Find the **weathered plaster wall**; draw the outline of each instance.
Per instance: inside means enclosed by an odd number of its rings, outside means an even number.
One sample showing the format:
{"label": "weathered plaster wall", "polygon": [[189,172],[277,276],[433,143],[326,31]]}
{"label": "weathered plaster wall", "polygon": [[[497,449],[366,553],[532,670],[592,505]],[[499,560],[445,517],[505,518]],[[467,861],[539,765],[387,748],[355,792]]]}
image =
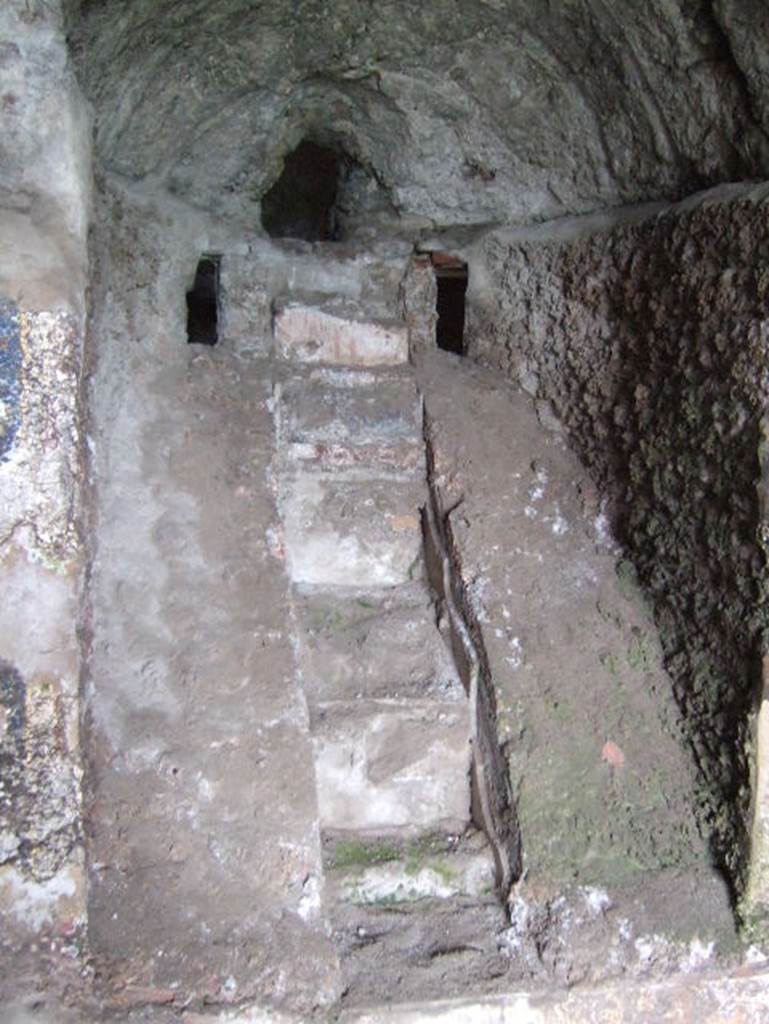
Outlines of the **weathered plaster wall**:
{"label": "weathered plaster wall", "polygon": [[85,254],[91,150],[89,114],[72,71],[58,0],[6,0],[0,11],[0,155],[0,206],[3,247],[0,256],[0,294],[16,299],[24,309],[51,309],[65,306],[80,316],[83,312],[87,270]]}
{"label": "weathered plaster wall", "polygon": [[594,222],[570,222],[546,231],[488,235],[471,261],[470,354],[500,369],[537,397],[542,420],[560,419],[568,437],[603,489],[617,533],[627,547],[655,612],[668,667],[701,773],[701,821],[711,833],[715,854],[740,887],[750,818],[751,722],[769,621],[764,548],[757,497],[759,420],[768,398],[769,207],[765,189],[727,190],[662,213],[598,231]]}
{"label": "weathered plaster wall", "polygon": [[575,0],[536,5],[526,0],[434,0],[430,3],[296,0],[257,4],[250,0],[179,0],[66,0],[85,89],[96,110],[96,149],[107,168],[132,178],[159,181],[197,205],[220,212],[249,209],[258,221],[258,202],[280,174],[283,158],[304,136],[338,144],[378,182],[396,212],[413,223],[457,224],[545,218],[661,196],[676,197],[706,184],[769,172],[766,109],[766,13],[760,0],[613,0]]}
{"label": "weathered plaster wall", "polygon": [[0,8],[0,525],[0,869],[0,942],[13,967],[2,971],[0,997],[24,992],[55,966],[58,980],[49,980],[51,991],[77,983],[84,926],[84,880],[80,800],[78,612],[82,574],[81,497],[84,461],[80,381],[83,354],[89,174],[86,110],[69,66],[58,4],[9,0]]}

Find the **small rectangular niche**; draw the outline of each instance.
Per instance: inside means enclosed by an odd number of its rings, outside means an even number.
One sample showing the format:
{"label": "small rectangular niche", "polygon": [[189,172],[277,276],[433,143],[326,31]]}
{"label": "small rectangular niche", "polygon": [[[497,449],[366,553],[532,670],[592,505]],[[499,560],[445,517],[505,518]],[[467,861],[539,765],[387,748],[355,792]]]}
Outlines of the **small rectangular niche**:
{"label": "small rectangular niche", "polygon": [[448,253],[434,252],[431,257],[437,284],[437,308],[436,343],[439,348],[462,356],[466,354],[464,334],[465,318],[465,298],[468,285],[468,267],[466,263]]}
{"label": "small rectangular niche", "polygon": [[199,260],[192,289],[186,293],[187,311],[187,339],[190,344],[216,345],[218,338],[220,255],[204,254]]}

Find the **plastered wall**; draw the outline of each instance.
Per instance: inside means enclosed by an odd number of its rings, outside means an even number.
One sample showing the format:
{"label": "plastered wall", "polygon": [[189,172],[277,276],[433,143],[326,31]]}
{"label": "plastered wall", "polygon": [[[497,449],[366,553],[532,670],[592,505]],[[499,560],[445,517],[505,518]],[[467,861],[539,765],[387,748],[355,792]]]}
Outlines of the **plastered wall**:
{"label": "plastered wall", "polygon": [[78,978],[85,930],[79,727],[80,641],[78,633],[83,566],[81,518],[84,471],[84,441],[81,390],[85,325],[86,238],[89,192],[88,116],[69,67],[58,4],[7,0],[0,9],[0,182],[0,608],[0,952],[9,958],[0,983],[0,1001],[25,992],[53,974],[65,989]]}

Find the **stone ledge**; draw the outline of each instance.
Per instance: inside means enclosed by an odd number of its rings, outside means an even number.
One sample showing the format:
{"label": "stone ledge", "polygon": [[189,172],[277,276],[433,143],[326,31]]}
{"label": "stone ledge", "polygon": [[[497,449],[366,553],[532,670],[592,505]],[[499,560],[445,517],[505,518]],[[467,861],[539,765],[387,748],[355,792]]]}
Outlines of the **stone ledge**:
{"label": "stone ledge", "polygon": [[594,989],[536,994],[521,992],[483,998],[450,1000],[346,1010],[339,1017],[339,1024],[507,1024],[601,1024],[610,1020],[614,1024],[693,1024],[764,1024],[769,1003],[769,972],[764,964],[763,969],[719,976],[685,975],[664,981],[635,984],[621,983]]}
{"label": "stone ledge", "polygon": [[[769,962],[765,961],[753,968],[745,967],[726,974],[700,974],[678,975],[665,980],[636,983],[619,983],[595,988],[537,993],[520,991],[486,997],[416,1002],[397,1005],[344,1009],[336,1020],[341,1024],[501,1024],[625,1024],[765,1024],[769,993]],[[300,1018],[263,1008],[253,1007],[207,1013],[185,1012],[180,1024],[299,1024]]]}

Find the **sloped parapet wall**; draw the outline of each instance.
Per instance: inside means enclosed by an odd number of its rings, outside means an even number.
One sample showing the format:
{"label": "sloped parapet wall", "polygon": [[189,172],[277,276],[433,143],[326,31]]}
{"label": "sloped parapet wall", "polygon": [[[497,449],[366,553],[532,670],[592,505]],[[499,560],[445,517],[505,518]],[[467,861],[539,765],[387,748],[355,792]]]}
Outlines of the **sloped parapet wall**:
{"label": "sloped parapet wall", "polygon": [[767,854],[765,832],[751,835],[755,778],[755,705],[769,622],[764,529],[757,495],[759,424],[769,398],[769,261],[769,189],[728,186],[677,206],[485,236],[471,261],[470,354],[499,369],[535,396],[543,425],[561,426],[602,489],[613,527],[630,554],[641,583],[653,607],[669,671],[699,769],[698,809],[701,825],[710,834],[714,856],[732,879],[746,922],[755,918],[768,894],[745,882]]}

